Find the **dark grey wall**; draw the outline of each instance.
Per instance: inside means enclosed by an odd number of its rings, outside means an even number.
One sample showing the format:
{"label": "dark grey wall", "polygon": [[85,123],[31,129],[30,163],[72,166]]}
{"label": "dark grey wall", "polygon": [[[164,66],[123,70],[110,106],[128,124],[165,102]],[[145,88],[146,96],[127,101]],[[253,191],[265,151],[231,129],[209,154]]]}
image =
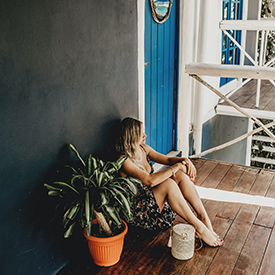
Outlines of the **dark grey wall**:
{"label": "dark grey wall", "polygon": [[[219,115],[217,115],[208,121],[203,125],[202,151],[204,151],[232,140],[246,133],[248,128],[248,119],[243,117],[238,117]],[[245,165],[246,151],[246,139],[245,139],[237,143],[221,150],[217,151],[205,156],[207,158],[224,161],[232,163]]]}
{"label": "dark grey wall", "polygon": [[61,164],[63,160],[62,151],[66,143],[73,142],[85,158],[90,153],[111,157],[110,143],[112,136],[112,130],[117,121],[125,116],[137,116],[138,109],[137,76],[137,20],[136,1],[132,0],[123,1],[89,0],[74,1],[70,0],[7,0],[0,3],[0,148],[1,155],[0,164],[0,199],[1,203],[0,214],[1,223],[0,232],[0,258],[1,274],[52,274],[68,261],[71,255],[71,241],[62,240],[63,231],[51,225],[49,218],[52,214],[43,186],[43,182],[51,176],[52,167],[56,164]]}

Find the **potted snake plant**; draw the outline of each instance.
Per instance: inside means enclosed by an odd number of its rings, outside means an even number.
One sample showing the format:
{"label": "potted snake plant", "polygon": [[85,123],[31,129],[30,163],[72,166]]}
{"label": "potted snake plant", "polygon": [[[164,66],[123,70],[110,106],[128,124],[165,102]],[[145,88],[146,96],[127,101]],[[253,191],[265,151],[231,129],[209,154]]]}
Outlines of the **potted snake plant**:
{"label": "potted snake plant", "polygon": [[[73,144],[69,144],[69,148],[74,152],[78,159],[79,165],[75,166],[65,165],[69,171],[69,175],[66,180],[57,181],[43,184],[48,190],[48,195],[60,197],[58,204],[64,206],[63,225],[65,229],[64,237],[67,238],[71,236],[76,225],[79,224],[84,230],[84,234],[88,241],[89,249],[95,263],[101,266],[109,266],[118,262],[123,248],[124,237],[127,232],[128,228],[125,222],[130,220],[132,216],[131,209],[131,203],[137,191],[136,185],[141,182],[133,178],[125,178],[120,176],[119,171],[127,157],[122,157],[113,162],[105,162],[90,155],[85,162]],[[118,245],[118,249],[113,247],[112,240]],[[105,247],[106,244],[112,246],[111,250]],[[115,256],[110,255],[111,251],[117,252]]]}

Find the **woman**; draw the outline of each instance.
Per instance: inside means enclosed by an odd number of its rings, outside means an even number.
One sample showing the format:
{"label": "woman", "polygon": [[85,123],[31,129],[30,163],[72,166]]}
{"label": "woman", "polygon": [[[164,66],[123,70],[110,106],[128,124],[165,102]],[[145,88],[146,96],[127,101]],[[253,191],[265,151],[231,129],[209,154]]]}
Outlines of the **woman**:
{"label": "woman", "polygon": [[[144,129],[143,123],[133,118],[125,118],[121,123],[121,133],[118,139],[116,146],[117,151],[122,155],[128,156],[122,167],[121,172],[122,176],[130,176],[139,179],[143,183],[142,187],[138,187],[139,191],[135,198],[133,206],[133,223],[146,229],[157,229],[155,228],[167,229],[173,224],[176,213],[195,227],[197,236],[209,245],[214,247],[222,245],[222,241],[214,231],[209,218],[192,181],[194,181],[196,176],[196,170],[191,161],[187,158],[171,157],[158,153],[149,146],[145,144],[146,136]],[[170,166],[162,171],[154,173],[151,161]],[[193,213],[186,201],[190,203],[196,212],[197,216]]]}

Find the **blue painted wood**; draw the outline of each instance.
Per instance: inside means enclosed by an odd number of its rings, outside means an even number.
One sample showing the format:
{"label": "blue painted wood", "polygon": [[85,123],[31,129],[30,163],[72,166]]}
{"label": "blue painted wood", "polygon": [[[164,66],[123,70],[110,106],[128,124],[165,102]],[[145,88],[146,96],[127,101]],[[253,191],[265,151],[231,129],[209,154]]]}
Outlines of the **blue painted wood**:
{"label": "blue painted wood", "polygon": [[154,21],[152,17],[149,4],[149,0],[146,1],[145,16],[145,64],[150,63],[145,66],[145,125],[147,137],[147,144],[148,144],[158,151],[165,154],[173,149],[173,112],[174,100],[175,56],[175,48],[177,39],[176,34],[176,6],[178,1],[173,1],[173,4],[169,19],[165,23],[159,24]]}
{"label": "blue painted wood", "polygon": [[[170,63],[169,61],[170,66],[169,73],[170,73],[169,82],[169,91],[175,90],[174,89],[174,80],[175,68],[178,64],[175,64],[175,53],[176,29],[175,25],[176,21],[176,10],[175,8],[171,11],[170,26],[170,48],[173,49],[173,55],[172,53],[171,55],[172,51],[171,49],[170,56]],[[173,108],[174,98],[173,96],[169,96],[169,100],[168,109],[169,107],[168,113],[169,127],[169,131],[172,131],[172,133],[168,135],[168,144],[172,144],[173,142]]]}
{"label": "blue painted wood", "polygon": [[[147,134],[147,143],[151,145],[151,118],[150,120],[151,114],[151,94],[147,92],[146,93],[147,90],[151,90],[151,21],[152,21],[150,17],[151,15],[150,9],[146,5],[145,14],[145,22],[146,30],[144,39],[145,63],[145,80],[146,86],[145,93],[145,100],[146,104],[145,109],[145,131]],[[149,5],[149,1],[146,1],[146,4]]]}
{"label": "blue painted wood", "polygon": [[158,98],[157,92],[158,86],[157,88],[158,70],[157,66],[158,62],[158,55],[157,38],[158,34],[157,30],[158,28],[158,24],[153,21],[151,23],[151,63],[149,64],[151,67],[151,80],[150,78],[151,84],[151,105],[147,107],[151,108],[150,112],[151,122],[151,146],[158,149],[157,144],[157,120],[158,116],[157,112],[158,108],[157,103],[157,96]]}
{"label": "blue painted wood", "polygon": [[[240,64],[240,51],[236,45],[226,36],[223,33],[222,48],[222,64]],[[242,19],[243,4],[243,0],[223,0],[223,5],[222,16],[223,20],[238,20]],[[236,42],[241,43],[241,31],[236,31],[234,29],[232,36],[238,41]],[[220,86],[222,86],[227,83],[233,80],[235,78],[221,78],[220,81]]]}

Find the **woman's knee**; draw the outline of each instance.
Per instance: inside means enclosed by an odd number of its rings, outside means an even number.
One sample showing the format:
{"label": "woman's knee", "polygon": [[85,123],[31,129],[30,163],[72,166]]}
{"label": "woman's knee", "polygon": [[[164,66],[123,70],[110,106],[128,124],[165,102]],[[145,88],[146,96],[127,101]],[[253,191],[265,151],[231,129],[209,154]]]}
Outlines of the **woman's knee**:
{"label": "woman's knee", "polygon": [[163,208],[164,204],[167,199],[167,198],[171,192],[175,192],[173,191],[175,188],[179,189],[178,185],[177,184],[174,180],[170,179],[167,179],[158,185],[154,187],[153,188],[153,193],[157,203],[161,211]]}
{"label": "woman's knee", "polygon": [[183,172],[179,170],[176,174],[175,179],[175,180],[177,183],[178,184],[186,182],[191,181],[188,175]]}
{"label": "woman's knee", "polygon": [[172,179],[170,178],[166,180],[161,183],[152,189],[158,192],[164,193],[167,194],[170,190],[174,188],[178,188],[178,184]]}

